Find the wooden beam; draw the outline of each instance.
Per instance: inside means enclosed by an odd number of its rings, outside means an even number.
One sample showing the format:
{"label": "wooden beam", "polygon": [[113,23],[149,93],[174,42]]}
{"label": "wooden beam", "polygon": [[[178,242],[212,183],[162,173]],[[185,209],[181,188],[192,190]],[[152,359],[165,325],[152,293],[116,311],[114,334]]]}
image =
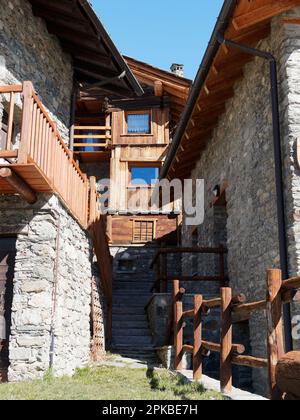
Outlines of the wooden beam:
{"label": "wooden beam", "polygon": [[250,11],[239,16],[234,17],[232,23],[235,29],[239,30],[247,28],[269,19],[299,5],[299,1],[295,0],[275,0],[268,3],[268,4]]}
{"label": "wooden beam", "polygon": [[5,167],[7,168],[1,168],[0,171],[0,178],[4,179],[12,188],[30,204],[33,204],[37,202],[37,196],[36,194],[26,182],[10,169],[11,168]]}
{"label": "wooden beam", "polygon": [[268,366],[268,360],[266,359],[243,355],[233,355],[232,360],[232,364],[240,366],[248,367],[253,368],[267,368]]}

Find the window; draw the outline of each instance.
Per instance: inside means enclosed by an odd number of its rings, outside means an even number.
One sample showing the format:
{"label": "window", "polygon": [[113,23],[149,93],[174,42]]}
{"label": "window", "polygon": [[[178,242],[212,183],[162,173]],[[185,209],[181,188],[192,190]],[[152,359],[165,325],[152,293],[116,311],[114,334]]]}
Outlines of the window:
{"label": "window", "polygon": [[156,221],[152,220],[137,220],[133,221],[133,242],[136,243],[144,243],[151,242],[155,239],[156,235]]}
{"label": "window", "polygon": [[138,112],[134,113],[128,113],[127,116],[127,133],[130,134],[151,134],[151,120],[150,113],[148,112],[141,113]]}
{"label": "window", "polygon": [[131,170],[131,184],[134,185],[141,185],[145,184],[147,185],[151,185],[155,184],[159,177],[159,168],[157,167],[132,167]]}

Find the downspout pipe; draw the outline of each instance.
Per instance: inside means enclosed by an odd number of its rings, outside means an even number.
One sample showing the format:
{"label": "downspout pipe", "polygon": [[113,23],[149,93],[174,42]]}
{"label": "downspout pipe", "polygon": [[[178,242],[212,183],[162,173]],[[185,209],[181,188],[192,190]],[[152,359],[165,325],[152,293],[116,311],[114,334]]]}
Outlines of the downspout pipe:
{"label": "downspout pipe", "polygon": [[[285,203],[283,181],[283,164],[281,144],[281,138],[279,106],[278,84],[277,63],[275,57],[270,53],[246,46],[224,38],[222,34],[218,32],[217,37],[218,42],[228,47],[237,49],[247,54],[262,58],[269,62],[270,70],[271,93],[272,107],[273,133],[275,168],[275,172],[277,204],[277,212],[279,239],[280,257],[281,268],[284,280],[289,278],[288,257],[288,251],[286,227]],[[285,339],[286,351],[288,352],[293,350],[292,328],[291,317],[291,308],[289,303],[284,306],[284,321]]]}

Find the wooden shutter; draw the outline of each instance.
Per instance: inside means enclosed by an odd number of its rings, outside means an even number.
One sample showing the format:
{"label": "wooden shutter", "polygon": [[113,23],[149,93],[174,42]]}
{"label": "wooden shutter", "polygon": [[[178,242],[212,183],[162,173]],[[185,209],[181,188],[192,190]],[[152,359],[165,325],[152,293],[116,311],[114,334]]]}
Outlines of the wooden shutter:
{"label": "wooden shutter", "polygon": [[152,242],[155,238],[156,234],[155,229],[156,231],[156,222],[153,220],[134,220],[133,223],[133,242],[136,243],[143,243]]}

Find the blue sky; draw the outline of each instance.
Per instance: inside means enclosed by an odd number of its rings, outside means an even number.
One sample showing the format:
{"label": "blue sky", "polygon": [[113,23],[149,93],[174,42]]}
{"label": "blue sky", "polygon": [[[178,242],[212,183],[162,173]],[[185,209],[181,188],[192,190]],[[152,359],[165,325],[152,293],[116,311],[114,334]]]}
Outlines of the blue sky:
{"label": "blue sky", "polygon": [[196,74],[224,0],[154,0],[150,1],[142,0],[92,0],[92,4],[104,25],[121,53],[146,62],[155,66],[168,70],[173,62],[185,64],[185,73],[186,77],[193,79]]}

